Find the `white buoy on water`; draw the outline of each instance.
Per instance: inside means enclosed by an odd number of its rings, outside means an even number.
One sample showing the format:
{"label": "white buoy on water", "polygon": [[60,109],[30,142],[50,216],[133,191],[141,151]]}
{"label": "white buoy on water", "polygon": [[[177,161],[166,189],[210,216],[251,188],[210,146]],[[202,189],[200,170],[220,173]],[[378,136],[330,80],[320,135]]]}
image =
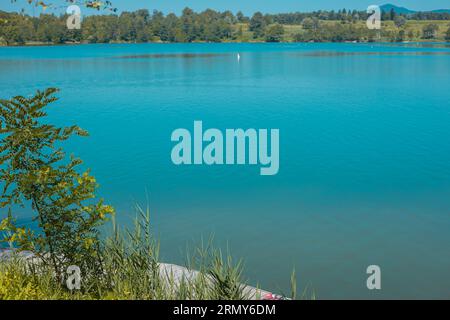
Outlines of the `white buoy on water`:
{"label": "white buoy on water", "polygon": [[237,57],[238,63],[240,60],[240,54],[238,52]]}

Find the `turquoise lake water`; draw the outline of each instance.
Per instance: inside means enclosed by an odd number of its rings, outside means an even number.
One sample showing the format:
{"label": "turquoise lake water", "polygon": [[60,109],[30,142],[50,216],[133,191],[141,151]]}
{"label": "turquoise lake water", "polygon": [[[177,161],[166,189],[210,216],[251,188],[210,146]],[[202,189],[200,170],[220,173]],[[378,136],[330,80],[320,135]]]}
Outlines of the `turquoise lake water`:
{"label": "turquoise lake water", "polygon": [[[0,48],[0,98],[8,98],[14,95],[28,95],[50,86],[61,88],[60,99],[50,112],[50,120],[60,126],[76,124],[90,131],[90,138],[77,138],[67,144],[67,150],[82,158],[100,183],[99,194],[117,208],[119,221],[127,223],[133,215],[133,205],[137,202],[150,205],[154,228],[161,240],[161,257],[165,261],[183,264],[185,248],[214,233],[217,245],[229,246],[235,256],[244,258],[249,282],[277,292],[289,292],[290,273],[295,266],[300,290],[308,286],[321,298],[450,298],[450,49],[449,45],[331,44],[132,44],[12,48]],[[171,132],[177,128],[193,129],[193,120],[202,120],[204,128],[276,128],[280,130],[280,170],[276,176],[260,176],[258,166],[175,166],[171,161]],[[369,291],[366,286],[366,267],[373,264],[380,265],[382,274],[382,290]],[[28,212],[16,212],[26,220]]]}

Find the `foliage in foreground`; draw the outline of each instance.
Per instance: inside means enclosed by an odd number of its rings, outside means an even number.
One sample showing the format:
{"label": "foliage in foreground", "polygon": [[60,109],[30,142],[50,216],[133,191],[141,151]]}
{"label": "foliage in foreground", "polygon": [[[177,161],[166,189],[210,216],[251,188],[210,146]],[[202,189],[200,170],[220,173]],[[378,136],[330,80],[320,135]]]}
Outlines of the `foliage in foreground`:
{"label": "foliage in foreground", "polygon": [[0,263],[0,300],[6,299],[21,300],[31,299],[35,300],[48,299],[118,299],[122,300],[181,299],[246,299],[250,297],[243,284],[241,263],[234,263],[229,255],[224,258],[220,250],[216,250],[210,245],[198,249],[192,259],[198,262],[195,266],[201,272],[196,272],[194,277],[188,272],[177,281],[173,273],[159,268],[159,245],[151,236],[148,209],[144,211],[138,208],[139,216],[136,220],[134,229],[120,231],[114,222],[111,235],[102,241],[102,245],[99,251],[99,261],[103,266],[103,272],[100,276],[92,277],[82,274],[80,290],[70,291],[66,284],[67,280],[56,277],[53,269],[46,264],[35,260],[26,260],[14,255],[12,259]]}
{"label": "foliage in foreground", "polygon": [[[0,178],[2,189],[0,193],[0,207],[9,210],[8,217],[1,222],[0,231],[6,232],[5,241],[23,250],[31,250],[42,260],[53,268],[57,276],[61,276],[65,265],[77,265],[85,272],[93,268],[97,274],[101,272],[101,265],[98,264],[99,228],[113,211],[112,207],[104,204],[102,200],[95,200],[96,180],[88,171],[81,172],[78,168],[82,161],[72,156],[68,160],[60,144],[74,135],[87,136],[87,132],[76,126],[62,128],[46,123],[46,107],[58,99],[54,96],[58,89],[49,88],[30,98],[18,96],[8,100],[0,100]],[[16,226],[12,211],[19,206],[30,206],[35,214],[33,218],[38,224],[38,231]]]}

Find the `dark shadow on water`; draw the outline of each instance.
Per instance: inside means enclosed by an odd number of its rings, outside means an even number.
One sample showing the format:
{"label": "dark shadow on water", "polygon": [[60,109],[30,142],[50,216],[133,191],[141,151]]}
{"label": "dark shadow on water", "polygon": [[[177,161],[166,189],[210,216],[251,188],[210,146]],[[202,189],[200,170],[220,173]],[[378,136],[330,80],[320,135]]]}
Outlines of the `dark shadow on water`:
{"label": "dark shadow on water", "polygon": [[409,42],[405,43],[387,43],[383,45],[393,47],[412,48],[450,48],[450,42],[446,43],[438,42],[440,43],[428,42]]}
{"label": "dark shadow on water", "polygon": [[171,58],[181,58],[185,59],[198,58],[212,58],[224,56],[227,56],[228,54],[203,53],[202,53],[170,53],[166,54],[152,54],[132,55],[128,55],[113,57],[115,59],[150,59]]}
{"label": "dark shadow on water", "polygon": [[299,56],[316,57],[329,57],[352,56],[450,56],[450,51],[432,52],[428,51],[428,52],[423,51],[397,52],[392,51],[390,52],[348,52],[326,51],[316,51],[312,52],[297,53],[293,55]]}

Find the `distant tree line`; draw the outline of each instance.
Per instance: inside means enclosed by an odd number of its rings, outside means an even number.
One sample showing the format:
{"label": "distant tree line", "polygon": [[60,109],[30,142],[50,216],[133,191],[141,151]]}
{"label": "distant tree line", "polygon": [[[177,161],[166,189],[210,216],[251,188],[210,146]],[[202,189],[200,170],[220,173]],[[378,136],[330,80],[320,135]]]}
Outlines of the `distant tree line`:
{"label": "distant tree line", "polygon": [[[397,30],[369,30],[363,22],[368,18],[367,12],[341,10],[337,11],[320,11],[309,13],[266,14],[257,12],[251,17],[247,17],[241,12],[234,14],[230,11],[219,12],[210,9],[197,13],[186,7],[180,16],[172,14],[165,15],[159,11],[151,12],[145,9],[117,14],[91,15],[83,18],[81,30],[69,30],[66,25],[67,15],[42,14],[36,17],[20,13],[8,13],[0,11],[0,44],[14,45],[34,42],[58,44],[72,42],[102,43],[121,42],[151,42],[155,41],[172,42],[195,42],[200,41],[211,42],[234,41],[259,41],[276,42],[286,40],[286,25],[301,25],[294,34],[289,34],[289,41],[375,41],[379,40],[398,41],[417,39],[435,39],[439,27],[434,23],[427,24],[419,31],[405,30],[404,25],[411,19],[419,19],[432,18],[436,20],[449,20],[449,13],[419,13],[411,15],[398,15],[393,11],[383,14],[383,19],[393,21]],[[447,39],[450,40],[450,27],[446,34]]]}
{"label": "distant tree line", "polygon": [[426,23],[418,28],[406,28],[406,21],[403,17],[399,16],[393,21],[393,27],[389,28],[383,28],[380,30],[370,30],[362,23],[337,22],[331,23],[315,18],[305,18],[302,23],[302,27],[303,31],[294,35],[294,41],[301,42],[341,42],[348,41],[367,42],[384,41],[397,42],[421,40],[450,40],[450,24],[448,24],[446,32],[443,37],[438,38],[439,25],[433,22]]}
{"label": "distant tree line", "polygon": [[[337,11],[325,11],[321,10],[307,13],[298,12],[292,13],[270,14],[264,15],[268,23],[274,22],[282,24],[298,25],[306,18],[315,18],[319,20],[340,21],[359,21],[361,20],[366,21],[369,15],[366,11],[362,11],[342,9]],[[394,20],[397,16],[401,16],[408,20],[450,20],[450,13],[444,12],[420,12],[408,14],[397,14],[393,9],[389,11],[382,11],[382,20],[385,21]]]}

